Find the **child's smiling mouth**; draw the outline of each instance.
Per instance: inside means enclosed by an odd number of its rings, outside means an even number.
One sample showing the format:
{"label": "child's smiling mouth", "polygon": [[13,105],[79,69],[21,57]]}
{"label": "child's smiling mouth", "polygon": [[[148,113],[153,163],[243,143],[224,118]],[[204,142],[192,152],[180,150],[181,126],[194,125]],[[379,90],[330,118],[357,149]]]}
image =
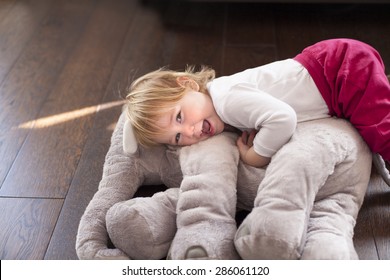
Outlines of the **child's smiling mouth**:
{"label": "child's smiling mouth", "polygon": [[204,119],[202,127],[202,131],[201,135],[208,135],[212,136],[213,134],[213,129],[209,121],[205,120]]}

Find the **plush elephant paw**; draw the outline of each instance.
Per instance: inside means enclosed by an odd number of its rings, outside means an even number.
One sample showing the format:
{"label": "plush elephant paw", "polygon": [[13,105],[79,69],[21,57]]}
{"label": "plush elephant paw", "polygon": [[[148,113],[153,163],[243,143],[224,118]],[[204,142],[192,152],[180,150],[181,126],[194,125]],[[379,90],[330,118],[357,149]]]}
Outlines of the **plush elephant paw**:
{"label": "plush elephant paw", "polygon": [[107,213],[106,218],[107,231],[112,242],[116,248],[120,248],[123,251],[132,259],[158,259],[165,258],[167,254],[172,240],[176,231],[176,215],[175,211],[178,193],[178,189],[170,189],[166,191],[156,194],[152,197],[140,197],[118,203],[111,207]]}
{"label": "plush elephant paw", "polygon": [[177,231],[168,254],[168,259],[180,260],[189,259],[240,259],[234,247],[233,239],[236,231],[236,224],[217,221],[204,221],[202,222],[182,227]]}
{"label": "plush elephant paw", "polygon": [[[285,226],[275,219],[269,219],[270,216],[263,214],[259,208],[254,208],[250,214],[244,220],[237,231],[234,242],[237,251],[242,259],[299,259],[300,255],[299,242],[294,242],[294,240],[289,239],[288,233],[284,227]],[[278,232],[284,232],[287,234],[278,234]]]}
{"label": "plush elephant paw", "polygon": [[309,236],[303,252],[301,259],[314,260],[355,260],[359,258],[354,248],[353,243],[352,237],[347,238],[347,237],[341,235],[326,231],[327,232],[319,232],[313,235]]}
{"label": "plush elephant paw", "polygon": [[118,249],[110,249],[106,248],[108,249],[103,249],[98,251],[95,257],[95,259],[108,260],[128,260],[130,259],[125,253]]}

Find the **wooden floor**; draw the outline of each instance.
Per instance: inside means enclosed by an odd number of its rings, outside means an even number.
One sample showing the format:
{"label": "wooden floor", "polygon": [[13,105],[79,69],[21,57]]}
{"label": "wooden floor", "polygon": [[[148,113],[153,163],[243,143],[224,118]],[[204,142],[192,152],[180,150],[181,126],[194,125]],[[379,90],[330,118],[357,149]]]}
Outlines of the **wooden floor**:
{"label": "wooden floor", "polygon": [[[368,42],[380,51],[386,64],[390,66],[390,5],[303,5],[285,4],[181,3],[166,1],[98,0],[0,0],[0,259],[77,259],[74,247],[79,219],[97,188],[113,128],[121,110],[121,97],[129,83],[134,77],[165,65],[181,70],[186,64],[211,64],[219,75],[229,74],[250,67],[293,56],[306,46],[320,40],[335,37],[350,37]],[[374,174],[356,226],[355,243],[360,259],[390,259],[390,189]]]}

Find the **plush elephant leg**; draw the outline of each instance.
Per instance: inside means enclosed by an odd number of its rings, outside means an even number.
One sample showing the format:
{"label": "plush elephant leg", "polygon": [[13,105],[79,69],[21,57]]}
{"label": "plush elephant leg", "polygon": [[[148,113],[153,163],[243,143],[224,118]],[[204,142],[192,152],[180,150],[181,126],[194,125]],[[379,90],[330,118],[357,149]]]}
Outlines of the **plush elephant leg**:
{"label": "plush elephant leg", "polygon": [[111,207],[107,213],[106,218],[107,230],[111,240],[114,245],[122,250],[132,259],[160,259],[166,257],[172,240],[176,232],[176,206],[179,194],[179,188],[173,188],[165,191],[157,193],[151,197],[139,197],[118,203]]}
{"label": "plush elephant leg", "polygon": [[310,218],[307,233],[307,240],[303,250],[302,259],[359,259],[353,244],[353,238],[354,228],[359,210],[362,204],[370,178],[371,170],[371,153],[364,142],[357,139],[354,144],[354,148],[345,160],[336,166],[334,173],[330,176],[325,184],[318,193]]}
{"label": "plush elephant leg", "polygon": [[326,259],[330,260],[345,259],[358,259],[358,257],[353,244],[353,231],[355,223],[355,219],[353,217],[343,213],[343,209],[338,205],[336,201],[322,201],[315,204],[315,209],[313,209],[309,223],[306,243],[302,254],[301,259]]}
{"label": "plush elephant leg", "polygon": [[233,220],[231,221],[217,221],[209,220],[189,225],[185,228],[179,229],[175,236],[174,240],[168,254],[168,259],[228,259],[240,259],[234,247],[233,239],[237,228]]}
{"label": "plush elephant leg", "polygon": [[[303,154],[301,158],[295,158],[294,161],[288,159],[280,161],[278,156],[274,157],[274,164],[271,162],[267,169],[266,175],[259,187],[253,210],[249,214],[238,229],[235,239],[236,248],[240,255],[244,259],[299,259],[305,239],[308,218],[313,205],[315,196],[319,186],[323,184],[325,178],[320,173],[318,178],[311,177],[312,182],[296,182],[302,179],[308,178],[306,170],[303,163],[308,160]],[[297,165],[303,167],[301,170],[296,170]],[[288,145],[290,148],[294,149],[293,145]]]}
{"label": "plush elephant leg", "polygon": [[353,236],[357,213],[359,208],[356,209],[355,213],[347,213],[346,211],[351,210],[344,207],[346,205],[356,205],[356,201],[351,201],[355,198],[348,194],[340,192],[325,199],[316,202],[312,211],[308,227],[306,244],[305,244],[301,259],[305,259],[314,260],[312,259],[342,260],[359,259],[353,244]]}
{"label": "plush elephant leg", "polygon": [[323,121],[301,123],[292,139],[275,155],[267,168],[265,176],[259,187],[252,212],[245,219],[238,230],[235,239],[236,248],[242,258],[247,259],[300,259],[306,240],[307,225],[317,192],[323,186],[327,179],[334,171],[334,167],[350,153],[350,147],[353,139],[348,141],[343,138],[349,133],[344,130],[343,122],[334,123],[330,118]]}
{"label": "plush elephant leg", "polygon": [[180,189],[180,195],[177,207],[177,232],[171,246],[168,258],[173,259],[235,259],[239,258],[234,247],[233,241],[236,230],[235,216],[236,206],[236,195],[238,152],[235,142],[235,137],[229,137],[223,134],[191,146],[182,148],[180,154],[180,160],[183,173],[183,179]]}

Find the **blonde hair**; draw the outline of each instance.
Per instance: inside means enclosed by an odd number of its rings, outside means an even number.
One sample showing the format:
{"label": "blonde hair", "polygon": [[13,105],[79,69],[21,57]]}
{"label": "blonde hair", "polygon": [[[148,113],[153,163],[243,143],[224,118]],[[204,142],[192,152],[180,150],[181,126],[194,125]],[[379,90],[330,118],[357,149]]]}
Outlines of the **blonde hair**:
{"label": "blonde hair", "polygon": [[165,68],[161,68],[155,71],[149,73],[137,79],[131,84],[129,92],[126,97],[127,101],[127,114],[132,125],[135,136],[137,141],[140,145],[148,147],[157,145],[155,138],[163,133],[161,127],[156,124],[156,121],[165,113],[172,109],[175,105],[184,95],[185,91],[185,87],[177,82],[177,78],[182,77],[187,77],[195,81],[199,86],[199,92],[207,93],[206,84],[215,78],[215,71],[203,65],[200,70],[195,72],[195,66],[189,66],[182,72],[173,71]]}

